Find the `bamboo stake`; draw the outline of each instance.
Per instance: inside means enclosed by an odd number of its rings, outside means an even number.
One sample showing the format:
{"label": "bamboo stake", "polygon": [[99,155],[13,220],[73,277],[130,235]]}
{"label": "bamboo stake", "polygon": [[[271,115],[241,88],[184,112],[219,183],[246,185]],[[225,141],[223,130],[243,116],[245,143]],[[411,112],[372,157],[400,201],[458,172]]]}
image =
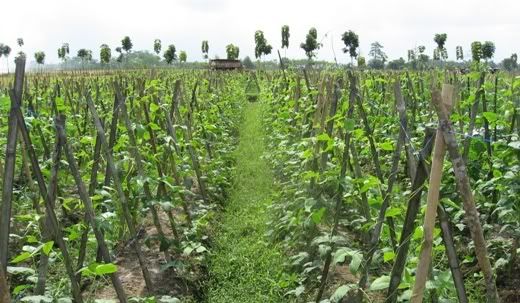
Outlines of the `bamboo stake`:
{"label": "bamboo stake", "polygon": [[[411,303],[418,303],[422,302],[424,289],[428,274],[431,260],[431,254],[433,243],[433,233],[435,225],[435,221],[437,214],[437,209],[439,201],[439,195],[442,178],[443,165],[446,149],[440,128],[436,133],[436,137],[434,145],[428,190],[426,210],[424,218],[423,232],[424,233],[419,260],[417,267],[415,282],[411,299]],[[453,85],[444,84],[442,90],[442,101],[447,108],[451,111],[453,105],[453,101],[455,89]],[[440,97],[437,94],[433,97]],[[439,99],[437,102],[441,102]]]}
{"label": "bamboo stake", "polygon": [[[475,251],[478,263],[484,277],[486,289],[486,296],[489,303],[499,302],[499,299],[492,268],[488,255],[486,244],[480,222],[478,210],[476,208],[464,159],[461,155],[458,149],[458,145],[454,133],[454,129],[448,116],[448,112],[444,105],[440,102],[440,97],[433,98],[433,102],[440,120],[440,125],[450,158],[452,163],[458,189],[462,199],[465,212],[465,219],[470,231],[475,247]],[[434,92],[434,94],[439,94],[439,92]]]}
{"label": "bamboo stake", "polygon": [[9,285],[7,281],[7,277],[4,271],[4,267],[0,262],[0,302],[5,303],[9,303],[11,302],[10,295],[10,289]]}
{"label": "bamboo stake", "polygon": [[15,109],[21,106],[23,89],[23,84],[25,68],[25,56],[20,56],[15,59],[16,65],[14,86],[10,93],[15,97],[11,101],[11,106],[8,121],[8,128],[5,160],[4,167],[1,207],[0,220],[0,263],[3,267],[3,271],[6,272],[8,258],[8,254],[10,227],[13,188],[16,159],[17,135],[18,127]]}
{"label": "bamboo stake", "polygon": [[428,173],[426,166],[426,161],[431,153],[433,144],[431,142],[434,136],[434,131],[428,128],[427,129],[422,151],[419,156],[419,160],[417,163],[416,175],[413,182],[411,194],[409,200],[405,218],[396,257],[390,276],[390,280],[386,302],[392,303],[397,301],[397,290],[402,278],[402,274],[405,266],[410,244],[410,239],[415,228],[415,220],[419,211],[421,198],[425,180],[427,179]]}
{"label": "bamboo stake", "polygon": [[[122,187],[120,179],[114,161],[111,151],[106,141],[105,133],[98,114],[90,96],[87,96],[87,102],[88,106],[94,120],[98,135],[104,151],[109,170],[110,170],[116,188],[126,224],[132,237],[138,237],[137,231],[135,227],[126,197]],[[145,282],[147,290],[152,293],[153,287],[150,274],[148,270],[140,248],[138,239],[136,238],[131,240],[131,245],[138,258]]]}

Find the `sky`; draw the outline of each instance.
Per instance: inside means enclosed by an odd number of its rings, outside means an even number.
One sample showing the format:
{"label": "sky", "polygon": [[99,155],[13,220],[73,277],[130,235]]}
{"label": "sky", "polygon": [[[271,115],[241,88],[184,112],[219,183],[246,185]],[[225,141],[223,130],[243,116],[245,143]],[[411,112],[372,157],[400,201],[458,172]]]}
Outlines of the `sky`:
{"label": "sky", "polygon": [[[23,37],[25,44],[22,49],[32,60],[34,52],[43,51],[47,54],[46,63],[58,63],[57,48],[64,42],[70,43],[71,55],[75,55],[79,48],[93,49],[94,58],[99,58],[99,46],[105,42],[114,49],[127,34],[133,40],[134,50],[153,50],[153,41],[157,38],[162,39],[163,49],[172,42],[178,50],[186,50],[189,61],[202,61],[201,40],[209,40],[209,57],[225,57],[225,45],[232,43],[240,47],[240,57],[254,57],[254,31],[263,30],[268,41],[273,47],[273,53],[265,59],[277,59],[276,51],[281,45],[281,25],[290,25],[290,47],[280,52],[291,58],[304,58],[304,52],[299,46],[309,29],[314,26],[323,45],[318,54],[317,59],[332,60],[336,57],[339,62],[350,62],[350,58],[342,52],[341,33],[351,29],[359,35],[361,54],[367,56],[372,42],[379,41],[390,59],[407,58],[407,50],[425,44],[427,54],[432,56],[434,46],[433,37],[435,33],[448,33],[446,46],[451,60],[455,58],[455,46],[462,45],[466,57],[470,57],[470,45],[472,41],[493,41],[496,46],[495,61],[499,61],[515,52],[520,53],[520,0],[439,0],[435,1],[407,0],[320,0],[265,0],[261,1],[239,0],[149,0],[145,1],[95,0],[82,1],[74,0],[3,0],[1,6],[0,43],[9,44],[13,49],[10,64],[12,69],[14,55],[20,50],[16,44],[16,38]],[[6,61],[4,57],[0,61],[0,69],[5,71]]]}

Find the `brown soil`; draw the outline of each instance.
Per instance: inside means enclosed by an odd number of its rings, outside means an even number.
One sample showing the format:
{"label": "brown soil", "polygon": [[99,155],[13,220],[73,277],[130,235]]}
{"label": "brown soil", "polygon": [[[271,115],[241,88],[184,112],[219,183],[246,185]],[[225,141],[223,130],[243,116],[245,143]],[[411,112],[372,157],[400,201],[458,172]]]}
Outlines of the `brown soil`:
{"label": "brown soil", "polygon": [[[161,268],[166,262],[164,254],[159,249],[159,243],[153,243],[152,247],[147,247],[144,243],[144,238],[149,237],[153,237],[157,232],[150,215],[144,221],[144,234],[139,240],[146,264],[151,276],[154,289],[152,293],[147,291],[137,256],[129,246],[122,248],[115,261],[118,267],[119,276],[128,297],[144,297],[154,295],[167,295],[175,297],[183,297],[196,295],[198,292],[195,285],[179,274],[173,269],[161,270]],[[108,299],[117,300],[116,292],[110,284],[96,291],[95,296],[96,299]],[[169,222],[166,214],[162,211],[158,211],[161,224],[163,231],[168,238],[174,238],[169,227]],[[172,259],[178,260],[184,258],[181,256],[176,256],[172,254]]]}

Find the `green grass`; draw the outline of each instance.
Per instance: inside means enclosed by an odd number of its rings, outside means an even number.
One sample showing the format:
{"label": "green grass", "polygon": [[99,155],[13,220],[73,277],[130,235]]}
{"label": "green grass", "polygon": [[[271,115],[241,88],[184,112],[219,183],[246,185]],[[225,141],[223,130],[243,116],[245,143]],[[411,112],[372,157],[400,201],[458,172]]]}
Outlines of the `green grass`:
{"label": "green grass", "polygon": [[240,132],[240,142],[236,152],[236,167],[233,187],[215,239],[216,243],[210,264],[210,278],[207,298],[209,303],[258,302],[283,302],[282,294],[278,286],[278,281],[283,271],[283,256],[278,246],[270,242],[265,236],[267,227],[266,223],[269,219],[267,208],[271,202],[270,196],[273,180],[272,173],[266,161],[261,158],[264,151],[261,119],[262,105],[258,103],[251,103],[246,106],[244,119]]}

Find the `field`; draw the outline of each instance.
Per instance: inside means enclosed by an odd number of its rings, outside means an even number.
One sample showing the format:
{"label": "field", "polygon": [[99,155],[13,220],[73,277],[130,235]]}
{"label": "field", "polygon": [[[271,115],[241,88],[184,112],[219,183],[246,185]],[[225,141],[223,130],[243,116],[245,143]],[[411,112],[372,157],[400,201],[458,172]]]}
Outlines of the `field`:
{"label": "field", "polygon": [[3,183],[0,220],[0,302],[13,302],[347,302],[520,302],[520,259],[520,78],[511,73],[484,68],[393,71],[315,67],[226,71],[163,68],[159,69],[44,72],[24,73],[24,59],[17,59],[16,74],[0,76],[0,177]]}

